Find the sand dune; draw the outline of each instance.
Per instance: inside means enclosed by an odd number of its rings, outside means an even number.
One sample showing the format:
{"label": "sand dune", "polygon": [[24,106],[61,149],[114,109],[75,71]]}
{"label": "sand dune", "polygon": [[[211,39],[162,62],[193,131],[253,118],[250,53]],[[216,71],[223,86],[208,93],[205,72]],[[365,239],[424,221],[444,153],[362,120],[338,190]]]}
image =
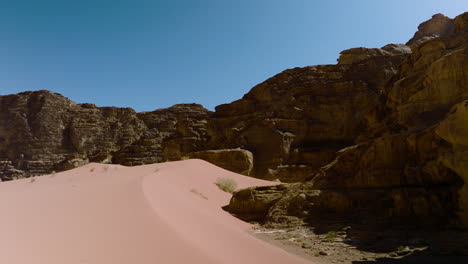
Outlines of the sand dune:
{"label": "sand dune", "polygon": [[221,191],[214,183],[218,177],[234,178],[240,187],[273,184],[233,173],[199,160],[182,161],[133,167],[92,163],[76,169],[52,175],[1,183],[0,188],[0,263],[17,264],[101,264],[207,263],[253,263],[258,264],[267,263],[290,264],[309,263],[250,235],[251,226],[233,217],[220,208],[230,200],[230,194]]}

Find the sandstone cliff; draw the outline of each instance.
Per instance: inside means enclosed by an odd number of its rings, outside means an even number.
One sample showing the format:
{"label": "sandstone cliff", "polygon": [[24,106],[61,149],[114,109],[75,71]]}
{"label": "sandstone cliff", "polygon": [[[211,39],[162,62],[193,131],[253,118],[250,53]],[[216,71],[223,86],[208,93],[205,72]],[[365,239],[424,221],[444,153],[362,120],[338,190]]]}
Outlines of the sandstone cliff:
{"label": "sandstone cliff", "polygon": [[[196,104],[176,105],[172,107],[151,112],[137,113],[131,108],[100,107],[90,104],[76,104],[61,95],[47,91],[27,92],[14,95],[0,96],[0,179],[7,180],[29,176],[44,174],[73,168],[91,162],[118,163],[126,165],[139,165],[164,161],[170,158],[164,150],[171,149],[171,153],[179,151],[173,148],[180,148],[187,151],[191,151],[200,147],[195,142],[203,142],[203,126],[211,112]],[[178,140],[176,146],[171,146],[171,140]]]}
{"label": "sandstone cliff", "polygon": [[[240,191],[234,194],[228,209],[242,218],[260,220],[272,225],[292,225],[300,223],[317,221],[317,214],[323,219],[328,215],[342,217],[343,221],[405,223],[412,222],[422,224],[448,224],[468,227],[467,184],[467,134],[468,64],[468,12],[452,20],[438,15],[421,25],[414,38],[410,41],[412,53],[387,54],[384,49],[353,49],[343,52],[338,65],[329,67],[340,70],[340,64],[350,64],[348,71],[353,71],[354,83],[361,83],[361,91],[348,84],[347,89],[349,95],[340,94],[344,98],[333,98],[340,101],[341,115],[331,107],[330,100],[325,103],[327,111],[313,111],[319,117],[328,116],[320,124],[325,126],[319,142],[337,143],[344,142],[333,158],[308,175],[312,179],[306,183],[284,185],[280,188],[276,187],[254,188]],[[367,100],[359,100],[359,92],[364,93]],[[383,69],[367,75],[371,69]],[[272,85],[270,91],[282,91]],[[393,61],[395,67],[388,67],[389,61]],[[282,133],[295,132],[286,128]],[[313,108],[321,104],[315,100]],[[340,82],[330,81],[334,85]],[[309,138],[306,142],[315,142]]]}

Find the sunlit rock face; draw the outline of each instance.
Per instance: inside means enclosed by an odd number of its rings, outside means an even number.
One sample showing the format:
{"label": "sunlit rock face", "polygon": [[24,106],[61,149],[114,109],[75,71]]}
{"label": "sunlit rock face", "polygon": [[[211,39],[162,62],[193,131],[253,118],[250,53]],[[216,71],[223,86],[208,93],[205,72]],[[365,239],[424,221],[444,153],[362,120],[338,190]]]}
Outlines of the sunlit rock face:
{"label": "sunlit rock face", "polygon": [[[349,86],[350,96],[342,99],[342,114],[352,113],[352,117],[343,118],[347,121],[358,125],[350,125],[352,133],[346,133],[347,144],[333,155],[333,159],[311,173],[309,182],[286,185],[281,189],[270,187],[249,190],[248,195],[244,192],[235,193],[229,206],[236,215],[245,218],[262,216],[260,220],[272,225],[294,225],[298,223],[317,221],[317,212],[322,218],[326,215],[332,215],[334,220],[353,221],[364,223],[414,223],[418,224],[468,226],[467,156],[468,124],[467,114],[468,98],[468,12],[452,19],[437,15],[421,25],[414,37],[409,43],[413,52],[390,56],[381,49],[352,49],[342,52],[338,65],[328,67],[347,67],[361,83],[369,83],[368,69],[382,69],[388,76],[372,73],[375,96],[370,93],[366,94],[367,109],[355,98],[357,91]],[[327,120],[335,126],[329,134],[326,128],[324,136],[336,135],[339,124],[343,124],[337,113]],[[388,61],[396,57],[401,59],[391,64],[396,68],[383,67],[376,60]],[[331,115],[335,112],[329,108],[324,115]],[[315,111],[316,116],[322,116],[322,112]],[[351,97],[354,106],[347,104]],[[284,128],[283,133],[292,132]],[[329,79],[332,85],[338,83]],[[431,39],[423,39],[430,35]],[[257,204],[264,201],[263,205]]]}
{"label": "sunlit rock face", "polygon": [[413,38],[409,40],[406,44],[410,46],[416,46],[427,40],[432,38],[450,35],[454,30],[454,20],[442,14],[434,14],[432,18],[422,23],[418,27],[418,31],[414,34]]}

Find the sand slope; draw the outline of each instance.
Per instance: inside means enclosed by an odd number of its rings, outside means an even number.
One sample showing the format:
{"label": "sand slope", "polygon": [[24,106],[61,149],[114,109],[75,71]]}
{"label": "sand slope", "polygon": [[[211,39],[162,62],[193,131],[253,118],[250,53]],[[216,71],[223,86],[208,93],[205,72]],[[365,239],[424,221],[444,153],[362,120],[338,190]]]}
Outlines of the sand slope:
{"label": "sand slope", "polygon": [[[266,263],[291,264],[307,262],[255,238],[249,234],[250,225],[233,217],[220,208],[230,200],[230,195],[218,189],[214,183],[218,177],[234,178],[240,187],[272,184],[267,182],[232,173],[200,160],[183,161],[132,167],[125,167],[117,165],[91,164],[72,170],[52,175],[1,183],[0,188],[0,263],[19,264],[106,264],[207,263],[252,263],[259,264]],[[206,199],[194,191],[205,195]]]}

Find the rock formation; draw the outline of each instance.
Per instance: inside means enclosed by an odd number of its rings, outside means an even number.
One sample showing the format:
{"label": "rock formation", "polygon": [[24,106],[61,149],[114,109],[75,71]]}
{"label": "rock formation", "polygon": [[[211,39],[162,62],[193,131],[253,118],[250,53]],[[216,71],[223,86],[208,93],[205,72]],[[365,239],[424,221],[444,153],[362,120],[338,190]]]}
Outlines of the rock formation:
{"label": "rock formation", "polygon": [[[332,215],[335,222],[340,215],[346,221],[352,220],[363,223],[409,223],[468,226],[467,186],[468,104],[468,12],[451,20],[438,15],[421,25],[414,38],[408,43],[412,46],[412,53],[387,54],[380,49],[353,49],[343,52],[338,65],[330,66],[340,70],[340,64],[351,64],[355,84],[358,80],[363,86],[362,91],[367,91],[365,105],[356,98],[358,91],[352,86],[347,87],[352,93],[341,100],[342,113],[352,113],[343,120],[352,123],[340,128],[343,121],[338,115],[327,117],[334,122],[322,130],[329,136],[340,131],[348,131],[346,141],[333,159],[311,173],[311,180],[305,183],[289,184],[281,188],[275,187],[252,188],[235,193],[227,209],[242,218],[263,221],[272,225],[294,225],[300,223],[317,221],[317,214],[323,219],[328,215]],[[366,76],[369,69],[380,69],[387,74],[386,78],[378,71]],[[315,111],[320,116],[333,114],[332,108],[327,111]],[[423,39],[429,34],[437,34],[429,39]],[[283,133],[290,133],[293,129],[286,129]],[[351,97],[354,105],[347,104]],[[339,82],[329,80],[334,84]]]}
{"label": "rock formation", "polygon": [[454,24],[454,20],[449,18],[441,13],[433,15],[431,19],[419,25],[418,30],[414,35],[412,39],[409,40],[406,44],[410,46],[416,46],[420,44],[424,41],[426,41],[432,38],[450,35],[453,31]]}
{"label": "rock formation", "polygon": [[[200,148],[195,142],[203,142],[203,127],[211,112],[196,104],[178,105],[165,109],[137,114],[133,109],[127,108],[105,107],[97,107],[91,104],[76,104],[59,94],[46,91],[37,91],[4,96],[0,96],[0,165],[0,179],[6,180],[49,173],[73,168],[91,162],[118,163],[125,165],[138,165],[165,161],[178,154],[176,148],[191,151]],[[171,143],[175,139],[177,144]],[[170,158],[167,152],[171,152]]]}
{"label": "rock formation", "polygon": [[353,48],[341,52],[337,65],[320,65],[286,70],[252,88],[242,99],[218,106],[211,112],[196,104],[182,104],[149,112],[137,113],[130,108],[100,107],[90,104],[76,104],[60,95],[46,91],[28,92],[0,97],[0,179],[8,180],[73,168],[91,161],[123,164],[131,166],[187,158],[200,158],[230,170],[259,178],[291,183],[278,186],[253,188],[236,191],[227,209],[241,218],[260,221],[273,225],[293,225],[314,220],[316,215],[345,216],[347,220],[397,223],[424,220],[428,223],[468,225],[468,140],[467,136],[468,64],[468,12],[453,19],[438,14],[420,25],[415,35],[407,44],[390,44],[380,48]]}
{"label": "rock formation", "polygon": [[219,150],[209,150],[194,152],[189,153],[187,157],[192,158],[205,160],[220,167],[224,168],[231,171],[246,175],[250,175],[252,171],[253,165],[253,156],[251,152],[246,150],[240,149],[223,149]]}

